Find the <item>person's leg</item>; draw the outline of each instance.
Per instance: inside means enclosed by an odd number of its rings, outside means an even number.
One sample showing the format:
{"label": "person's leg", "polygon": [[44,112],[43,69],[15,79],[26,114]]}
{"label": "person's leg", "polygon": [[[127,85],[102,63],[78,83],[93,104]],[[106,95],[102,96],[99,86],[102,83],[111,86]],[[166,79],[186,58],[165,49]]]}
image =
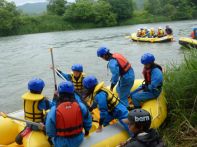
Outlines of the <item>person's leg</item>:
{"label": "person's leg", "polygon": [[139,91],[139,92],[133,94],[132,97],[132,101],[135,107],[139,108],[140,107],[140,103],[143,102],[156,98],[157,98],[157,96],[150,92]]}
{"label": "person's leg", "polygon": [[130,91],[134,83],[134,73],[132,69],[131,69],[128,74],[123,77],[121,77],[119,82],[117,86],[117,89],[118,95],[120,99],[124,104],[127,108],[129,106],[128,99],[130,96]]}

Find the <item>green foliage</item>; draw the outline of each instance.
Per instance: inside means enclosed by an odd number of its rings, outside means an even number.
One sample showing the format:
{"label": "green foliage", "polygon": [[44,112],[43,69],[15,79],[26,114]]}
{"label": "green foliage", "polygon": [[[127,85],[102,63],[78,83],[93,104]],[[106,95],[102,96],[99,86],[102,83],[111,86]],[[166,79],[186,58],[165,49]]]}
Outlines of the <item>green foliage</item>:
{"label": "green foliage", "polygon": [[148,0],[145,5],[145,8],[148,12],[149,13],[156,16],[161,15],[159,16],[164,16],[168,17],[172,20],[183,20],[188,19],[197,18],[197,4],[196,0]]}
{"label": "green foliage", "polygon": [[49,4],[47,6],[47,11],[50,13],[62,16],[64,14],[66,7],[67,1],[65,0],[48,0],[49,2]]}
{"label": "green foliage", "polygon": [[0,0],[0,36],[2,36],[9,35],[14,33],[15,35],[18,31],[19,26],[20,28],[21,21],[19,17],[20,15],[18,11],[17,12],[16,7],[14,3],[8,3],[8,2],[4,0]]}
{"label": "green foliage", "polygon": [[133,14],[133,4],[132,0],[106,0],[111,4],[113,12],[116,14],[117,14],[118,21],[121,20],[131,18]]}
{"label": "green foliage", "polygon": [[[184,62],[180,65],[173,64],[169,67],[167,69],[164,77],[165,77],[164,87],[166,96],[168,103],[169,108],[168,113],[169,111],[168,116],[167,125],[162,131],[163,134],[165,139],[168,143],[169,146],[186,146],[184,145],[191,146],[183,141],[183,139],[186,135],[187,137],[188,138],[197,135],[197,129],[196,131],[197,125],[197,92],[196,87],[197,89],[197,52],[195,48],[194,50],[188,53],[185,53],[185,58]],[[192,144],[192,138],[189,143]],[[171,133],[168,132],[170,131]]]}
{"label": "green foliage", "polygon": [[71,4],[66,11],[64,15],[65,19],[70,21],[73,22],[81,22],[85,21],[88,22],[93,21],[93,15],[94,17],[93,10],[93,6],[92,8],[93,2],[92,0],[79,0],[77,1],[76,2],[76,3]]}
{"label": "green foliage", "polygon": [[95,2],[92,0],[79,0],[75,3],[73,4],[68,7],[66,11],[64,16],[65,20],[69,20],[68,21],[80,23],[81,22],[88,22],[88,23],[92,22],[98,26],[112,26],[116,24],[117,23],[116,19],[116,15],[112,12],[112,9],[110,4],[104,1],[100,0]]}
{"label": "green foliage", "polygon": [[112,26],[116,24],[117,24],[116,15],[117,14],[115,14],[111,11],[112,9],[110,4],[104,1],[99,1],[93,5],[94,15],[94,22],[99,26]]}

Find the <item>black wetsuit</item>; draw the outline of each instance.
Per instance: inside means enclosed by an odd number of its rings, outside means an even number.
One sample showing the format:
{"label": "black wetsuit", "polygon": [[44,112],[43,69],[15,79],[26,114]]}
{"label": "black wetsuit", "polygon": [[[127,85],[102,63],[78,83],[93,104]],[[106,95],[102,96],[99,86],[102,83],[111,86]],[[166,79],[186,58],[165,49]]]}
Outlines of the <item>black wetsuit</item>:
{"label": "black wetsuit", "polygon": [[132,142],[127,143],[125,147],[164,147],[164,143],[163,142],[160,138],[158,134],[154,129],[150,129],[148,132],[139,134],[130,141]]}
{"label": "black wetsuit", "polygon": [[167,35],[172,35],[173,33],[172,29],[170,28],[166,28],[165,31]]}

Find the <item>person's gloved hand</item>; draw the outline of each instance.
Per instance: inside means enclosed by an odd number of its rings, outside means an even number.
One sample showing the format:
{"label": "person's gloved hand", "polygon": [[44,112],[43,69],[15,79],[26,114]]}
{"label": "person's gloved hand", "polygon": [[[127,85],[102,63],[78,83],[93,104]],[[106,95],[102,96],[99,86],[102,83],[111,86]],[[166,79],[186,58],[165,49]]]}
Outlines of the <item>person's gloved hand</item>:
{"label": "person's gloved hand", "polygon": [[85,136],[88,136],[89,135],[89,131],[86,131],[85,129]]}
{"label": "person's gloved hand", "polygon": [[115,86],[115,84],[111,83],[110,90],[113,91],[113,89]]}
{"label": "person's gloved hand", "polygon": [[89,111],[92,112],[93,111],[93,107],[89,107]]}

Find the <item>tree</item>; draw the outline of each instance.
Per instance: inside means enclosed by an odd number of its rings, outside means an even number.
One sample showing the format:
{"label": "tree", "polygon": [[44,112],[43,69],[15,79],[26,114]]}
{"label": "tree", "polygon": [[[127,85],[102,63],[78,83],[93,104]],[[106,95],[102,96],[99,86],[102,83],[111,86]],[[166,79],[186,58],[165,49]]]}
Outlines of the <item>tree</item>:
{"label": "tree", "polygon": [[117,24],[116,17],[116,16],[117,15],[112,12],[112,8],[110,4],[107,2],[101,0],[99,1],[95,3],[94,3],[93,7],[95,20],[93,21],[99,26],[112,26],[116,24]]}
{"label": "tree", "polygon": [[49,2],[47,6],[47,11],[50,13],[62,16],[64,14],[66,7],[67,1],[65,0],[48,0]]}
{"label": "tree", "polygon": [[64,16],[66,20],[68,20],[74,22],[92,22],[94,20],[93,7],[94,1],[90,0],[77,0],[76,3],[73,4],[69,6],[65,12]]}
{"label": "tree", "polygon": [[113,12],[117,15],[117,19],[119,20],[128,19],[126,18],[131,18],[133,14],[133,4],[132,0],[107,0],[110,4],[112,7]]}
{"label": "tree", "polygon": [[12,34],[16,34],[18,32],[21,22],[20,17],[20,13],[18,12],[14,3],[10,3],[4,0],[0,0],[0,36],[8,35]]}

